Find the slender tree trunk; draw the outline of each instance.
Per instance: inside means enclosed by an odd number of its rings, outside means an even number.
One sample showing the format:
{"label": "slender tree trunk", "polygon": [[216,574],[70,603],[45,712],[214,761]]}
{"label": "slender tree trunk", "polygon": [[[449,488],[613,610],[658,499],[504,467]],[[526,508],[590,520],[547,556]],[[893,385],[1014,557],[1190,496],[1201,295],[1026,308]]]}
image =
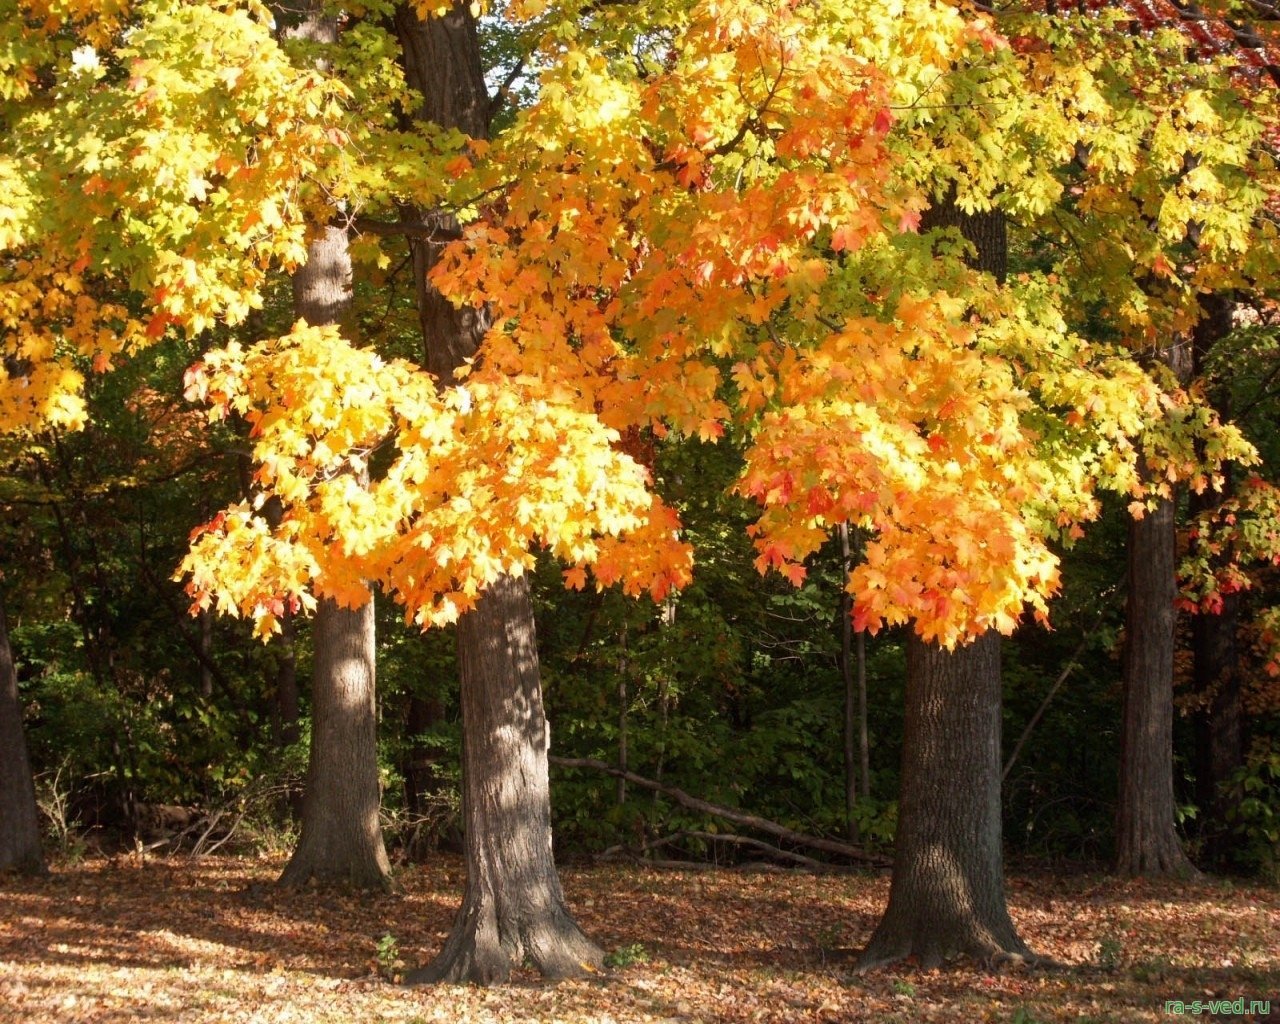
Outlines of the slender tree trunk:
{"label": "slender tree trunk", "polygon": [[885,914],[859,960],[858,969],[866,970],[915,955],[926,969],[963,954],[988,963],[1033,958],[1017,933],[1007,911],[1003,881],[1000,779],[1001,691],[999,635],[990,631],[967,646],[950,652],[911,635],[907,643],[906,713],[903,746],[899,814],[890,897]]}
{"label": "slender tree trunk", "polygon": [[279,880],[284,887],[300,887],[312,881],[362,888],[387,888],[390,870],[378,820],[379,788],[376,754],[376,717],[373,662],[374,610],[372,600],[357,609],[341,608],[328,599],[319,603],[312,634],[315,651],[312,740],[299,843]]}
{"label": "slender tree trunk", "polygon": [[[1218,614],[1196,614],[1192,619],[1193,685],[1198,700],[1194,717],[1196,798],[1200,810],[1199,827],[1205,858],[1215,867],[1231,867],[1236,846],[1231,840],[1230,817],[1244,794],[1231,784],[1232,777],[1245,763],[1246,740],[1237,637],[1240,624],[1241,596],[1237,593],[1225,595]],[[1231,333],[1234,302],[1230,296],[1214,295],[1201,298],[1204,316],[1193,332],[1195,374],[1204,380],[1213,346]],[[1193,516],[1216,509],[1232,491],[1231,466],[1226,466],[1223,490],[1190,495],[1190,511]],[[1230,388],[1221,385],[1210,389],[1208,398],[1224,421],[1232,414]]]}
{"label": "slender tree trunk", "polygon": [[276,647],[277,659],[275,679],[275,707],[278,724],[278,745],[282,748],[290,746],[300,738],[300,697],[297,676],[297,666],[295,649],[296,627],[294,614],[287,609],[280,618],[281,632],[273,641]]}
{"label": "slender tree trunk", "polygon": [[[1118,802],[1116,820],[1116,871],[1123,875],[1193,875],[1197,872],[1184,853],[1176,831],[1173,774],[1174,667],[1177,582],[1176,502],[1165,498],[1140,519],[1130,520],[1128,540],[1128,588],[1123,676],[1123,701]],[[1190,375],[1190,345],[1181,339],[1159,355],[1184,382]]]}
{"label": "slender tree trunk", "polygon": [[852,600],[845,586],[853,566],[848,522],[841,522],[838,527],[841,550],[841,573],[838,609],[840,636],[840,666],[843,685],[843,746],[846,825],[846,838],[855,845],[860,840],[858,823],[855,814],[858,796],[858,757],[857,734],[858,724],[857,681],[853,659]]}
{"label": "slender tree trunk", "polygon": [[415,814],[424,814],[430,798],[438,792],[440,785],[438,768],[441,752],[436,744],[422,741],[423,734],[441,724],[445,718],[444,704],[438,693],[432,692],[424,696],[418,692],[409,694],[405,711],[405,730],[407,737],[406,755],[402,763],[406,808]]}
{"label": "slender tree trunk", "polygon": [[1116,871],[1125,875],[1189,875],[1195,872],[1183,851],[1176,831],[1172,760],[1174,704],[1173,693],[1176,569],[1175,502],[1166,499],[1129,526],[1127,627],[1123,668],[1124,686],[1117,827]]}
{"label": "slender tree trunk", "polygon": [[859,750],[861,773],[862,797],[868,801],[871,797],[867,679],[866,638],[865,633],[859,632],[856,637],[856,650],[858,705]]}
{"label": "slender tree trunk", "polygon": [[1205,842],[1204,854],[1211,864],[1220,867],[1231,867],[1236,844],[1231,842],[1231,813],[1238,805],[1242,795],[1230,781],[1245,762],[1245,724],[1236,638],[1239,621],[1240,596],[1232,593],[1224,598],[1222,610],[1217,615],[1199,614],[1193,621],[1193,669],[1195,690],[1201,701],[1195,716],[1196,762],[1196,794],[1201,813],[1201,834]]}
{"label": "slender tree trunk", "polygon": [[[546,721],[543,713],[533,614],[526,577],[504,576],[496,581],[457,626],[463,732],[463,808],[468,873],[463,903],[443,950],[427,967],[408,976],[409,983],[445,981],[501,982],[526,956],[548,977],[574,976],[599,968],[603,952],[582,933],[566,907],[552,855]],[[489,102],[484,83],[475,21],[464,1],[444,15],[421,21],[410,5],[402,4],[394,15],[409,84],[425,98],[416,118],[462,131],[474,138],[487,138]],[[425,277],[438,258],[442,242],[416,239],[412,241],[426,366],[444,384],[478,345],[489,323],[486,310],[455,309]],[[456,234],[457,221],[442,211],[405,210],[404,219],[433,228],[440,239]]]}
{"label": "slender tree trunk", "polygon": [[[378,772],[375,683],[376,647],[373,595],[357,609],[340,607],[329,598],[320,599],[312,630],[314,650],[311,745],[299,843],[278,882],[284,887],[300,887],[313,880],[362,888],[388,888],[390,870],[379,822],[380,793]],[[309,244],[307,263],[293,275],[294,312],[313,326],[342,323],[352,300],[351,265],[346,230],[330,225]],[[322,4],[310,0],[299,23],[285,28],[284,34],[317,42],[336,42],[337,22],[321,13]]]}
{"label": "slender tree trunk", "polygon": [[37,876],[46,873],[32,771],[24,734],[16,671],[11,649],[3,604],[0,602],[0,873],[11,872]]}
{"label": "slender tree trunk", "polygon": [[[618,711],[618,766],[621,771],[629,770],[628,734],[629,730],[629,696],[627,682],[629,663],[627,647],[628,635],[627,627],[624,621],[621,636],[622,654],[619,659],[617,689]],[[626,778],[619,776],[616,780],[616,803],[620,806],[626,802],[627,796]]]}

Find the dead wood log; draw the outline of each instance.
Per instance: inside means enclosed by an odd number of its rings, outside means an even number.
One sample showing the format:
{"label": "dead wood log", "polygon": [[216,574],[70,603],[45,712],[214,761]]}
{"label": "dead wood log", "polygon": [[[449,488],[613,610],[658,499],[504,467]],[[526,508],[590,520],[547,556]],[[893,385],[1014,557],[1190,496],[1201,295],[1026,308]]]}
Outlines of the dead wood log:
{"label": "dead wood log", "polygon": [[551,755],[549,763],[561,767],[597,770],[624,779],[637,786],[663,794],[689,810],[719,818],[771,835],[788,843],[875,866],[891,866],[891,858],[840,841],[801,833],[764,818],[715,804],[689,794],[682,790],[592,758],[569,758]]}

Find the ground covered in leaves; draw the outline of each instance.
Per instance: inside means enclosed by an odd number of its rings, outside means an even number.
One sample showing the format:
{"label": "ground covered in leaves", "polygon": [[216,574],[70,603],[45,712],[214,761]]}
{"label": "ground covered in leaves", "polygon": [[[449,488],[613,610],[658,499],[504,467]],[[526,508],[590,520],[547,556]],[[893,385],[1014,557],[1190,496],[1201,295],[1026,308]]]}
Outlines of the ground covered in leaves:
{"label": "ground covered in leaves", "polygon": [[1021,876],[1010,879],[1012,915],[1033,948],[1066,964],[1062,970],[991,972],[971,963],[929,972],[907,965],[857,978],[850,971],[852,952],[867,939],[887,896],[887,878],[877,876],[658,871],[629,867],[566,869],[563,876],[570,901],[586,931],[613,952],[609,973],[585,981],[543,986],[532,974],[490,990],[452,986],[410,990],[387,981],[400,960],[414,967],[440,946],[460,897],[463,870],[455,859],[401,870],[394,895],[360,898],[319,891],[280,893],[271,884],[282,865],[266,859],[116,859],[65,867],[43,882],[0,878],[0,1021],[117,1023],[136,1021],[403,1024],[434,1022],[852,1022],[1119,1022],[1170,1021],[1166,1000],[1268,999],[1275,1005],[1267,1019],[1280,1020],[1280,891],[1216,881],[1197,884],[1122,882],[1099,876]]}

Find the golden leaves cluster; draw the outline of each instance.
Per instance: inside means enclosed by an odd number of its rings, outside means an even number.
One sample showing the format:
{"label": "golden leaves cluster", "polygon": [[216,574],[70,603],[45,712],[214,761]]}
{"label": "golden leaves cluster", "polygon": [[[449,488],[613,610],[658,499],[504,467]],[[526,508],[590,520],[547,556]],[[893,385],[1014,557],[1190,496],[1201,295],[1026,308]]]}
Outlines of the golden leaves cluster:
{"label": "golden leaves cluster", "polygon": [[[367,582],[375,582],[405,607],[407,619],[424,627],[454,621],[498,575],[532,569],[535,550],[543,547],[569,565],[567,581],[581,587],[590,568],[602,586],[619,582],[627,593],[660,596],[688,580],[689,550],[676,536],[674,515],[650,492],[647,471],[619,449],[617,434],[538,381],[477,370],[460,383],[438,390],[436,380],[414,365],[350,346],[334,328],[312,328],[300,322],[290,335],[247,350],[235,345],[212,353],[188,374],[188,397],[208,403],[213,419],[236,413],[250,423],[258,491],[256,501],[233,506],[197,533],[180,570],[196,605],[251,617],[262,635],[274,630],[285,607],[311,606],[319,596],[352,606],[368,600]],[[262,509],[274,498],[282,514],[273,523]]]}
{"label": "golden leaves cluster", "polygon": [[[52,83],[37,96],[14,89],[0,113],[9,128],[0,162],[0,349],[6,357],[0,373],[0,430],[35,429],[48,422],[75,427],[82,416],[80,394],[83,371],[108,369],[114,357],[153,342],[174,325],[195,335],[219,321],[238,323],[258,304],[269,267],[302,261],[311,198],[303,183],[342,141],[334,125],[340,116],[340,87],[291,66],[255,4],[196,4],[154,0],[134,5],[127,32],[102,9],[73,52],[37,52]],[[77,12],[46,4],[55,27],[76,22]]]}

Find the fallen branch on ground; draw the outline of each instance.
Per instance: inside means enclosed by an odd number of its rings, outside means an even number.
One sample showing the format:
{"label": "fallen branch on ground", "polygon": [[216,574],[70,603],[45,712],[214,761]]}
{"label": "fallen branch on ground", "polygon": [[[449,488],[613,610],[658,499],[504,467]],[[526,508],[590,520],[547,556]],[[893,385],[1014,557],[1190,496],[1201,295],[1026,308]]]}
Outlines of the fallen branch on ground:
{"label": "fallen branch on ground", "polygon": [[591,769],[622,778],[635,785],[661,793],[687,809],[723,819],[776,837],[792,844],[876,866],[891,866],[891,859],[841,841],[808,835],[788,828],[770,820],[712,803],[689,794],[679,789],[592,758],[570,758],[550,755],[549,762],[560,767]]}

